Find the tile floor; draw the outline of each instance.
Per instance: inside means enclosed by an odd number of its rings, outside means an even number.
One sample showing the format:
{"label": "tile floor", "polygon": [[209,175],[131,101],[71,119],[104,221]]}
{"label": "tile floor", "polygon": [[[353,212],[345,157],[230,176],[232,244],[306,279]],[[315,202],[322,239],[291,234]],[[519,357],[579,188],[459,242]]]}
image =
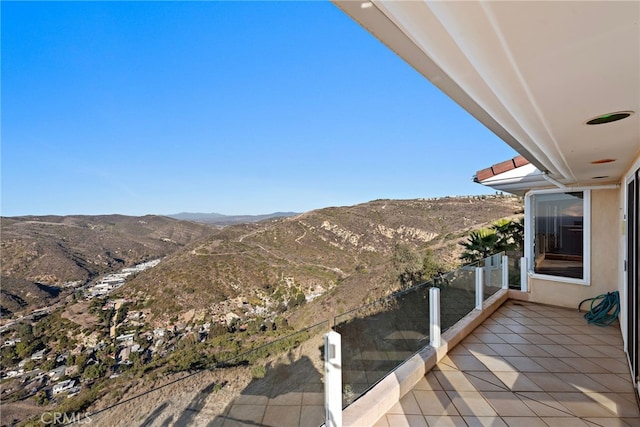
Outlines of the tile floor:
{"label": "tile floor", "polygon": [[640,426],[640,412],[631,380],[618,326],[600,327],[588,324],[578,311],[510,300],[458,345],[378,422],[375,427],[430,426],[512,426],[517,427]]}

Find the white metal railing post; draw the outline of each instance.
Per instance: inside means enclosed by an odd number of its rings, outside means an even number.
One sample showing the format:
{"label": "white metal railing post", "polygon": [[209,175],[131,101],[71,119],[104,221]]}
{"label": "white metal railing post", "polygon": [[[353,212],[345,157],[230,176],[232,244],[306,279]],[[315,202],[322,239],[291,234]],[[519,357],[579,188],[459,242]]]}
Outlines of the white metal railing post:
{"label": "white metal railing post", "polygon": [[341,337],[339,333],[332,331],[324,335],[325,375],[325,427],[342,427],[342,385],[341,362]]}
{"label": "white metal railing post", "polygon": [[483,277],[484,269],[481,267],[475,267],[475,296],[476,304],[475,308],[478,310],[482,310],[483,302]]}
{"label": "white metal railing post", "polygon": [[527,263],[527,259],[526,257],[522,257],[520,258],[521,278],[520,276],[521,290],[523,292],[528,292],[528,277],[527,270],[528,268]]}
{"label": "white metal railing post", "polygon": [[503,256],[502,257],[502,289],[508,289],[509,283],[509,257],[505,255]]}
{"label": "white metal railing post", "polygon": [[441,345],[441,327],[440,304],[440,289],[436,287],[431,287],[429,290],[429,310],[430,316],[430,345],[434,348],[438,349]]}

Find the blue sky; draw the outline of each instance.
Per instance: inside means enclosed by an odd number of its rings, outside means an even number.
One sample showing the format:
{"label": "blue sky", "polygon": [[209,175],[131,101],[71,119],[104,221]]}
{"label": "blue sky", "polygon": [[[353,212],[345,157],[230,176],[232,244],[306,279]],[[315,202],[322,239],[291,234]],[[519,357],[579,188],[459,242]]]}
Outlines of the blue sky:
{"label": "blue sky", "polygon": [[1,140],[2,215],[83,214],[168,214],[187,211],[232,214],[258,214],[279,211],[304,211],[331,206],[351,205],[381,198],[399,199],[492,193],[470,180],[475,171],[517,154],[330,2],[322,2],[1,2],[2,120]]}

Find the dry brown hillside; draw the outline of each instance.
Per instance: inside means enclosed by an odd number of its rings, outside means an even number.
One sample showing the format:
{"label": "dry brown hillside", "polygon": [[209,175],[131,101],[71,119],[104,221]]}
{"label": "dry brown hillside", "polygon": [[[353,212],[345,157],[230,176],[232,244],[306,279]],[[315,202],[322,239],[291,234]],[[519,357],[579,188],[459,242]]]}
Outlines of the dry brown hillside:
{"label": "dry brown hillside", "polygon": [[[101,274],[115,271],[123,267],[147,260],[162,257],[199,238],[208,235],[217,229],[210,226],[158,216],[135,217],[116,215],[99,216],[51,216],[1,217],[0,259],[2,282],[2,306],[4,314],[46,302],[51,293],[42,292],[42,286],[60,286],[67,282],[85,282]],[[41,284],[39,289],[35,283]]]}
{"label": "dry brown hillside", "polygon": [[488,225],[497,219],[514,216],[522,210],[521,199],[505,196],[477,196],[434,199],[396,200],[378,200],[354,206],[319,209],[292,217],[227,227],[211,236],[188,245],[167,258],[158,266],[139,275],[120,290],[119,294],[147,302],[152,317],[160,324],[190,310],[206,317],[221,316],[230,311],[240,315],[248,310],[274,311],[280,303],[291,308],[290,289],[301,290],[308,297],[315,294],[323,295],[304,306],[304,310],[287,310],[286,315],[296,324],[308,324],[315,319],[323,320],[332,312],[339,312],[386,294],[395,286],[394,267],[391,262],[394,246],[400,243],[421,255],[429,248],[443,268],[454,268],[458,263],[459,243],[471,230]]}

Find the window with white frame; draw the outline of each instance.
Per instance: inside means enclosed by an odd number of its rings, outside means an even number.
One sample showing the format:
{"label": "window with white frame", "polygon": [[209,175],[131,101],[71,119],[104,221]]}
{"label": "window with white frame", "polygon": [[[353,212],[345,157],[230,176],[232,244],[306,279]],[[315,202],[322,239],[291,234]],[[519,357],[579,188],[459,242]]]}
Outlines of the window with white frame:
{"label": "window with white frame", "polygon": [[557,192],[535,192],[529,195],[529,231],[528,247],[529,269],[533,274],[570,282],[588,284],[589,258],[589,233],[590,191]]}

